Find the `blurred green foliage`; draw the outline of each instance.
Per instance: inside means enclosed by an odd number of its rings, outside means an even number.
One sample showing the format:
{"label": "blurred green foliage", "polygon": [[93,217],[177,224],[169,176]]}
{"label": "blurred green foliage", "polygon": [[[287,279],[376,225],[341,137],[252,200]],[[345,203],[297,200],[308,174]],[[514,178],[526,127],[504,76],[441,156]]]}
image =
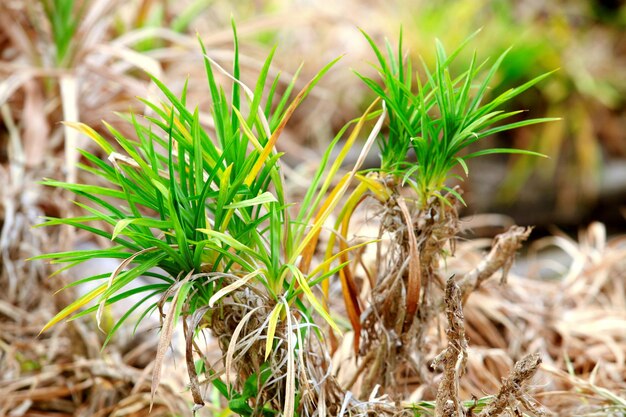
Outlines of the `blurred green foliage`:
{"label": "blurred green foliage", "polygon": [[75,51],[75,37],[80,20],[84,15],[87,2],[77,2],[74,0],[40,0],[51,28],[52,39],[55,46],[55,64],[59,67],[64,67],[68,66]]}

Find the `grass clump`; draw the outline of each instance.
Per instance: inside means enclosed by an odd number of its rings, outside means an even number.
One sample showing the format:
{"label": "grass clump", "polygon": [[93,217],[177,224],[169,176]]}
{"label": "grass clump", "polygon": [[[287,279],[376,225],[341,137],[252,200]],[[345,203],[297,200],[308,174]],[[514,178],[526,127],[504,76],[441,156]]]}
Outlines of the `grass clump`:
{"label": "grass clump", "polygon": [[[49,219],[41,226],[69,225],[112,240],[113,247],[46,254],[36,258],[66,265],[62,270],[96,258],[120,259],[119,267],[112,273],[99,274],[76,281],[70,286],[99,281],[100,285],[64,308],[45,326],[44,331],[65,318],[75,319],[95,312],[99,324],[105,306],[141,293],[142,297],[109,330],[105,345],[126,320],[138,311],[139,321],[158,308],[162,321],[162,333],[153,379],[153,395],[160,377],[160,365],[177,321],[185,321],[188,365],[195,403],[202,404],[192,347],[199,328],[211,327],[225,354],[225,373],[237,368],[235,385],[224,385],[207,362],[201,367],[231,402],[231,407],[245,414],[283,410],[286,415],[292,415],[296,402],[313,401],[302,397],[303,384],[312,380],[302,363],[306,338],[314,336],[314,313],[320,316],[332,327],[339,330],[311,289],[341,268],[336,253],[312,268],[300,269],[299,259],[311,258],[321,227],[341,198],[354,174],[347,176],[331,191],[333,175],[326,177],[326,172],[337,173],[343,157],[329,163],[331,147],[324,157],[296,218],[292,220],[275,145],[291,115],[335,60],[322,69],[294,98],[290,99],[296,80],[292,80],[282,95],[277,94],[278,79],[267,79],[273,52],[267,57],[253,91],[241,82],[236,32],[232,76],[211,60],[202,46],[211,100],[215,132],[207,132],[200,124],[198,108],[191,112],[186,106],[187,83],[178,97],[156,78],[152,78],[167,100],[159,104],[143,100],[155,115],[147,117],[147,125],[132,115],[127,118],[136,132],[136,139],[127,138],[110,125],[106,126],[116,143],[115,147],[87,125],[70,123],[72,127],[91,137],[108,157],[108,163],[89,152],[80,151],[87,163],[79,167],[101,179],[107,186],[101,186],[45,180],[44,184],[69,190],[85,201],[75,203],[90,214],[73,218]],[[373,116],[367,114],[355,121],[348,143],[354,143],[366,120]],[[230,96],[216,81],[217,69],[232,79]],[[255,395],[256,411],[249,409],[253,399],[249,387],[253,382],[262,384]],[[143,275],[153,278],[154,282],[126,288]],[[108,226],[95,228],[94,221]],[[172,306],[164,312],[166,301]]]}
{"label": "grass clump", "polygon": [[[531,231],[515,227],[495,240],[498,255],[488,256],[479,270],[453,280],[443,278],[440,266],[444,257],[454,255],[455,239],[459,229],[458,209],[464,202],[460,188],[448,186],[450,178],[463,179],[454,172],[457,166],[468,176],[467,160],[491,154],[513,153],[542,156],[532,151],[507,148],[471,149],[473,145],[492,135],[525,126],[557,120],[553,118],[520,119],[523,110],[504,110],[504,104],[548,77],[550,72],[489,99],[490,84],[507,53],[500,55],[490,67],[486,61],[479,63],[475,52],[466,69],[455,75],[451,66],[471,37],[449,56],[441,44],[436,42],[436,63],[433,69],[424,65],[421,77],[410,60],[403,58],[402,33],[396,54],[390,44],[386,44],[387,57],[370,36],[364,34],[378,61],[379,81],[359,75],[365,84],[384,102],[389,115],[384,133],[378,137],[381,166],[359,174],[359,184],[350,196],[335,225],[342,242],[348,242],[350,224],[358,206],[368,199],[374,199],[379,205],[374,210],[379,217],[379,241],[374,266],[367,273],[368,297],[363,301],[351,266],[340,271],[347,307],[355,333],[354,344],[355,354],[363,360],[352,383],[360,383],[362,397],[369,396],[376,386],[401,400],[402,392],[385,390],[401,385],[401,380],[409,379],[423,385],[434,384],[431,364],[427,358],[437,347],[428,342],[427,336],[436,326],[445,310],[450,325],[448,342],[454,345],[444,362],[444,375],[449,375],[448,390],[444,390],[446,376],[439,387],[437,415],[442,414],[445,401],[439,404],[439,398],[450,399],[457,413],[462,407],[454,388],[463,373],[462,369],[447,369],[457,352],[462,365],[467,359],[467,343],[462,323],[450,319],[462,314],[462,306],[471,292],[501,267],[506,272],[518,247]],[[450,292],[460,296],[449,300],[444,296]]]}
{"label": "grass clump", "polygon": [[[534,124],[557,120],[556,118],[537,118],[513,121],[523,110],[508,111],[503,109],[503,105],[549,76],[550,72],[541,75],[517,87],[512,88],[492,99],[488,97],[490,84],[510,49],[498,57],[492,65],[488,66],[488,60],[479,63],[475,51],[467,69],[455,76],[452,69],[455,59],[473,37],[469,38],[448,56],[441,42],[436,41],[436,61],[433,70],[423,64],[423,79],[410,60],[403,58],[402,32],[399,40],[397,53],[387,44],[387,58],[369,35],[363,33],[377,58],[381,85],[373,79],[359,75],[365,84],[387,104],[389,115],[387,135],[381,135],[378,142],[381,159],[380,173],[393,176],[414,188],[422,206],[426,207],[432,197],[441,198],[444,192],[455,192],[446,185],[453,169],[459,165],[468,176],[467,160],[485,155],[508,153],[544,156],[538,153],[527,150],[509,148],[491,148],[468,152],[468,148],[485,138],[498,133]],[[409,151],[414,151],[416,162],[408,161]]]}

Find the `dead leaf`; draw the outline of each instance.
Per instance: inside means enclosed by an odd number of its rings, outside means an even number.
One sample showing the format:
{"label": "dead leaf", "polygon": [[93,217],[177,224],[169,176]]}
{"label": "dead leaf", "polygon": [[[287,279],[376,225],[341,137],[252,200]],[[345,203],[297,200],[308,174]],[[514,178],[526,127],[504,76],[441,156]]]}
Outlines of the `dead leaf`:
{"label": "dead leaf", "polygon": [[191,270],[183,280],[179,281],[177,290],[171,302],[170,308],[165,318],[161,331],[161,336],[157,348],[157,352],[154,364],[151,387],[150,410],[151,412],[154,402],[154,397],[160,382],[162,365],[167,349],[171,342],[174,328],[174,321],[176,306],[183,284],[190,280],[193,271]]}

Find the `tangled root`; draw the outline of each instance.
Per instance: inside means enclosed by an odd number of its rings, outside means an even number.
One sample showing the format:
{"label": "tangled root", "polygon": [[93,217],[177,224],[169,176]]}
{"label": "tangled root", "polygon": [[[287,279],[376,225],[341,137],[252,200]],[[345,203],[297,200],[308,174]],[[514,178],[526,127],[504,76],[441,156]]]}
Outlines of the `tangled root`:
{"label": "tangled root", "polygon": [[446,252],[454,252],[454,239],[459,229],[457,208],[460,204],[453,195],[447,195],[448,205],[435,198],[424,210],[410,204],[401,195],[394,195],[384,208],[379,237],[388,234],[393,239],[385,254],[379,249],[377,255],[377,265],[385,265],[379,271],[372,292],[371,307],[364,313],[363,320],[360,354],[364,361],[369,363],[361,384],[361,397],[367,397],[377,383],[385,387],[397,387],[398,372],[416,374],[420,383],[430,382],[427,360],[431,349],[426,346],[425,338],[428,330],[437,319],[441,308],[441,294],[445,285],[438,272],[439,262]]}

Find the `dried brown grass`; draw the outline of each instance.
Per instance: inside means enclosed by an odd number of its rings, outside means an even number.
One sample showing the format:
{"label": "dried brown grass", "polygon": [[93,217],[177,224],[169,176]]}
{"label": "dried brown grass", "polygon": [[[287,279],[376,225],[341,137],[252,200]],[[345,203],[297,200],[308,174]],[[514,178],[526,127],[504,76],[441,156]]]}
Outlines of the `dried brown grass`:
{"label": "dried brown grass", "polygon": [[[489,387],[493,387],[511,365],[511,360],[530,352],[539,352],[544,362],[540,369],[534,395],[549,409],[560,415],[608,415],[625,411],[626,377],[626,294],[624,290],[626,263],[626,240],[622,236],[608,239],[603,225],[595,223],[580,232],[578,242],[561,234],[540,240],[531,245],[528,276],[514,275],[507,285],[490,284],[470,297],[465,308],[468,339],[480,354],[470,356],[468,376],[463,388],[470,395],[481,395]],[[459,245],[457,256],[448,263],[452,269],[463,269],[480,260],[481,252],[474,241]],[[550,272],[551,278],[540,278],[540,272]]]}
{"label": "dried brown grass", "polygon": [[[430,383],[424,384],[419,376],[409,373],[398,379],[393,388],[394,392],[405,391],[404,399],[411,401],[435,400],[438,388],[445,387],[446,372],[451,372],[447,380],[458,383],[458,398],[448,393],[441,398],[467,400],[499,392],[499,398],[509,397],[509,414],[521,404],[534,415],[580,416],[593,415],[601,416],[622,415],[626,410],[626,369],[624,358],[626,351],[626,294],[624,290],[626,239],[622,236],[607,239],[603,224],[595,223],[580,232],[578,242],[561,234],[533,242],[522,260],[524,265],[513,269],[506,284],[491,278],[465,298],[463,328],[451,326],[464,331],[469,344],[467,351],[467,370],[464,375],[457,367],[446,368],[443,362],[437,372],[443,372],[443,378],[433,373]],[[500,240],[492,243],[488,238],[457,242],[455,256],[447,257],[441,273],[456,276],[462,287],[472,277],[482,276],[486,262],[504,252]],[[430,329],[425,336],[424,355],[432,359],[437,346],[444,346],[451,341],[458,347],[448,353],[453,356],[461,352],[462,340],[454,330],[451,338],[443,336],[445,324]],[[360,365],[352,361],[349,337],[337,351],[333,360],[344,386]],[[529,368],[537,372],[521,397],[507,394],[515,383],[517,372],[530,377]],[[504,410],[495,403],[483,412],[495,415]],[[443,415],[447,401],[441,401],[439,415]],[[518,241],[510,248],[513,252],[520,246]],[[494,267],[483,279],[495,272]],[[510,267],[506,261],[499,266]],[[532,397],[525,397],[527,390]]]}

